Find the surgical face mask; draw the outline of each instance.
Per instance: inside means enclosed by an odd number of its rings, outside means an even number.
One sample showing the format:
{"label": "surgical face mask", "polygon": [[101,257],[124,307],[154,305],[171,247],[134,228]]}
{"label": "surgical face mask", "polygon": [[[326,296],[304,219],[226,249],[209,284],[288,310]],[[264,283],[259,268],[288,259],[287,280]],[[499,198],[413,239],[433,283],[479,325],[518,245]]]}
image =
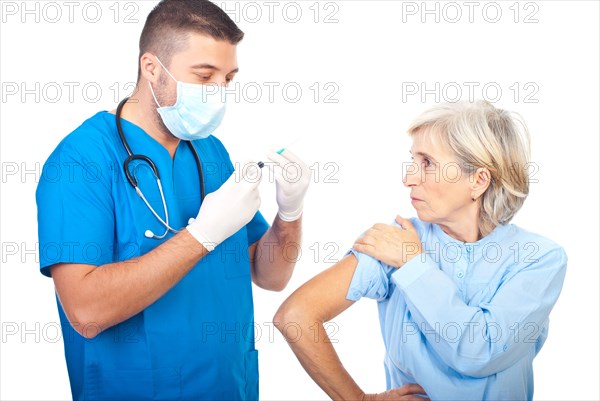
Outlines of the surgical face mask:
{"label": "surgical face mask", "polygon": [[221,86],[193,84],[177,81],[173,76],[157,57],[158,62],[167,73],[177,84],[177,100],[173,106],[161,107],[157,100],[150,82],[151,92],[158,106],[157,110],[164,124],[174,136],[182,140],[193,140],[206,138],[212,134],[222,122],[225,112],[225,87]]}

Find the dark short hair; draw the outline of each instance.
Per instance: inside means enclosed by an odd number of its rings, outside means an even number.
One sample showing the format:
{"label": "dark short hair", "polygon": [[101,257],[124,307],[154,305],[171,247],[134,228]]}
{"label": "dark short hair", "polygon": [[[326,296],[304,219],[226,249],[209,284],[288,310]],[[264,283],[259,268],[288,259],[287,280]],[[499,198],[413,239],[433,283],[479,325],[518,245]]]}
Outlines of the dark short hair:
{"label": "dark short hair", "polygon": [[226,13],[220,7],[208,0],[161,0],[149,14],[141,34],[139,45],[138,74],[138,82],[141,76],[141,67],[139,61],[144,53],[149,52],[155,53],[168,68],[173,55],[185,49],[190,33],[196,33],[205,35],[217,40],[227,41],[234,45],[243,40],[244,34]]}

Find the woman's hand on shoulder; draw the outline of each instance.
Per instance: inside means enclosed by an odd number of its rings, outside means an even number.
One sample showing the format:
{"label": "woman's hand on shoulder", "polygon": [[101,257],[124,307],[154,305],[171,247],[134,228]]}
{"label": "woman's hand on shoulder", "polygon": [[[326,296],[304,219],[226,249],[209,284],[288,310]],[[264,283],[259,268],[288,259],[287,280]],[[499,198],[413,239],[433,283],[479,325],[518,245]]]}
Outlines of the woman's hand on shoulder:
{"label": "woman's hand on shoulder", "polygon": [[353,247],[354,250],[368,255],[388,265],[396,268],[400,268],[406,263],[414,257],[422,253],[422,244],[416,230],[409,219],[405,219],[400,216],[396,216],[396,222],[403,228],[385,224],[376,224],[357,239]]}

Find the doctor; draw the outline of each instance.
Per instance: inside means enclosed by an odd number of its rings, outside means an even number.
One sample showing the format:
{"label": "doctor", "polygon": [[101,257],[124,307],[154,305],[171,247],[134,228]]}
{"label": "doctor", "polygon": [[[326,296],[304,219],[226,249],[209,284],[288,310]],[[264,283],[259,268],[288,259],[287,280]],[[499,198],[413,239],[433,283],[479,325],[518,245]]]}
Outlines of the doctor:
{"label": "doctor", "polygon": [[[73,399],[149,400],[153,399],[258,400],[258,361],[254,343],[252,283],[267,290],[281,291],[288,283],[295,263],[284,250],[300,242],[303,201],[310,179],[310,169],[289,151],[270,155],[276,178],[278,213],[270,227],[259,211],[260,168],[254,163],[234,169],[224,145],[211,134],[223,117],[225,102],[221,92],[237,73],[236,46],[244,34],[220,8],[206,0],[163,0],[149,15],[141,35],[138,80],[134,95],[120,104],[117,111],[96,113],[62,141],[47,160],[37,191],[41,273],[54,279]],[[292,182],[284,180],[282,170],[291,162],[300,176]]]}

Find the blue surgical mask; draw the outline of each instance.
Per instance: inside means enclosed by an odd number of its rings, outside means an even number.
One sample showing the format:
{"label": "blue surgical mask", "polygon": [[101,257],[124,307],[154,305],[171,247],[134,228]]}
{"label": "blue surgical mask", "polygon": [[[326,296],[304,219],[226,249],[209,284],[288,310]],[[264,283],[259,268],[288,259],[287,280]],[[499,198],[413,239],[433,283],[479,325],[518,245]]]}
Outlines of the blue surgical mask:
{"label": "blue surgical mask", "polygon": [[226,94],[224,86],[193,84],[177,81],[157,57],[157,59],[162,67],[177,84],[177,100],[173,106],[161,107],[154,94],[151,82],[150,88],[155,101],[158,106],[157,110],[164,124],[174,136],[180,139],[189,141],[208,137],[216,130],[222,121],[225,113],[226,103],[225,98]]}

